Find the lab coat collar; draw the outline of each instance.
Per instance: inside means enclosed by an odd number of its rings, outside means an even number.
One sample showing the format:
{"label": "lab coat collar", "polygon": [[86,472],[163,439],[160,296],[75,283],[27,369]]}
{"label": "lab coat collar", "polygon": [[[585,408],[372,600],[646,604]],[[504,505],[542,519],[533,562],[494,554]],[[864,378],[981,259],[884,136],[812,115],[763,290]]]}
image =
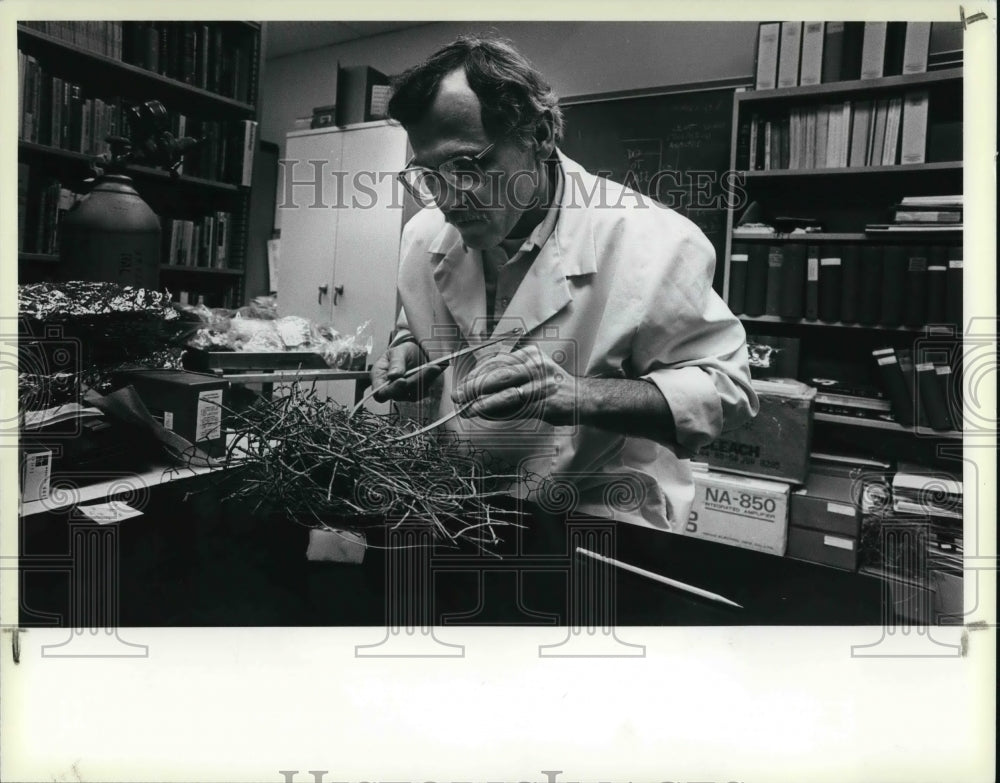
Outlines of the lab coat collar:
{"label": "lab coat collar", "polygon": [[[557,150],[558,160],[563,172],[563,187],[554,231],[541,248],[496,329],[499,333],[517,326],[529,332],[563,309],[573,298],[566,278],[597,273],[596,251],[589,211],[580,201],[582,187],[584,194],[593,192],[597,179]],[[480,252],[467,250],[457,229],[446,223],[429,246],[428,251],[437,261],[433,276],[444,301],[464,336],[471,342],[488,337],[484,320],[486,309],[484,279]]]}

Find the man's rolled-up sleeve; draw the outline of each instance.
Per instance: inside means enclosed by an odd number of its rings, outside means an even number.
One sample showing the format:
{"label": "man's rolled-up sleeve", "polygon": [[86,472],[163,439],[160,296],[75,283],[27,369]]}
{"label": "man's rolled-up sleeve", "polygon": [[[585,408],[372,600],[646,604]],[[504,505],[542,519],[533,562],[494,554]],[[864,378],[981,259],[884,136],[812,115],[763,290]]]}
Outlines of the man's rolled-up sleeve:
{"label": "man's rolled-up sleeve", "polygon": [[757,414],[759,403],[751,384],[745,330],[711,286],[715,261],[714,248],[700,232],[692,231],[686,238],[671,245],[669,262],[662,266],[663,276],[650,287],[644,318],[633,340],[633,364],[641,378],[654,384],[664,396],[673,414],[676,444],[691,454],[714,440],[724,431],[736,428]]}

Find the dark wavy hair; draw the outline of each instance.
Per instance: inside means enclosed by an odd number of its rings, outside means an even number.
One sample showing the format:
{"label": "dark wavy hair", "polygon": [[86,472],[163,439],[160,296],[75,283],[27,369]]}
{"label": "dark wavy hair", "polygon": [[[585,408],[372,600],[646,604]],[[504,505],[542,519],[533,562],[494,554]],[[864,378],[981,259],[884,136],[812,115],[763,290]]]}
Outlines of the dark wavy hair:
{"label": "dark wavy hair", "polygon": [[388,115],[405,127],[419,122],[429,108],[444,77],[462,67],[471,88],[480,100],[482,124],[492,139],[511,138],[524,146],[530,141],[540,120],[547,115],[551,117],[554,139],[558,142],[562,137],[563,119],[557,98],[549,85],[534,67],[507,39],[483,35],[471,35],[460,37],[432,55],[424,62],[407,70],[392,80],[392,96],[388,104]]}

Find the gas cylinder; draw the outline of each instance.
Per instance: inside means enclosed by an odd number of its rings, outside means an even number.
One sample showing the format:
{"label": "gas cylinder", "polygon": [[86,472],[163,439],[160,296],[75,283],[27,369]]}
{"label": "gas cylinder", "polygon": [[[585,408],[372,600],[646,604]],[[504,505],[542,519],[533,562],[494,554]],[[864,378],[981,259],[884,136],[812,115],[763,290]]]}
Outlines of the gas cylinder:
{"label": "gas cylinder", "polygon": [[161,226],[159,218],[137,192],[130,177],[119,173],[103,175],[88,195],[64,216],[59,227],[60,265],[67,279],[106,282],[152,289],[158,288],[159,276]]}

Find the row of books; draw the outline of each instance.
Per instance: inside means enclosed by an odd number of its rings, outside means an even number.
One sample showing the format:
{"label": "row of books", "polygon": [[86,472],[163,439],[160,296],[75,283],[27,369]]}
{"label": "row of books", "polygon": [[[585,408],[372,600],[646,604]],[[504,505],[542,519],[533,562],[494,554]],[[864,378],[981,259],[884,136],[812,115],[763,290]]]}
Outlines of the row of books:
{"label": "row of books", "polygon": [[838,244],[816,245],[794,242],[779,244],[733,242],[732,246],[728,295],[729,308],[736,314],[756,317],[766,315],[794,319],[891,327],[961,322],[963,271],[961,246],[924,246]]}
{"label": "row of books", "polygon": [[[19,52],[19,140],[89,155],[98,155],[107,151],[106,137],[110,135],[127,135],[129,103],[119,98],[108,100],[85,94],[82,87],[46,72],[35,57]],[[202,142],[190,152],[184,164],[183,173],[208,179],[247,186],[251,185],[254,152],[257,144],[258,123],[254,120],[205,120],[175,113],[171,118],[171,130],[175,137],[189,136]]]}
{"label": "row of books", "polygon": [[19,97],[19,139],[25,141],[86,154],[97,155],[107,151],[106,136],[123,134],[126,125],[124,113],[129,105],[118,99],[111,101],[85,96],[80,85],[51,75],[43,70],[35,58],[18,52]]}
{"label": "row of books", "polygon": [[940,432],[961,428],[961,390],[960,371],[950,363],[939,361],[925,361],[926,357],[916,356],[912,350],[889,347],[883,347],[872,351],[884,392],[889,401],[893,420],[902,425],[928,427]]}
{"label": "row of books", "polygon": [[963,199],[961,195],[946,195],[944,196],[923,196],[905,197],[892,209],[892,222],[887,224],[868,224],[865,229],[869,232],[894,232],[961,231],[963,216]]}
{"label": "row of books", "polygon": [[231,215],[222,211],[201,217],[196,220],[167,218],[162,221],[162,233],[163,247],[161,255],[162,263],[171,265],[215,269],[228,269],[231,237]]}
{"label": "row of books", "polygon": [[29,27],[92,52],[106,56],[230,98],[249,102],[249,80],[251,69],[251,47],[245,39],[217,23],[159,21],[141,22],[39,21],[25,23]]}
{"label": "row of books", "polygon": [[784,115],[767,117],[753,113],[740,130],[737,168],[743,170],[812,169],[876,166],[924,163],[927,159],[929,92],[925,90],[911,90],[902,95],[873,99],[846,100],[838,103],[792,108]]}
{"label": "row of books", "polygon": [[219,308],[232,309],[236,307],[237,297],[231,287],[223,291],[203,291],[191,289],[179,289],[173,286],[167,286],[172,301],[182,305],[203,305],[213,308]]}
{"label": "row of books", "polygon": [[17,243],[19,252],[54,255],[58,253],[59,243],[59,227],[63,217],[82,196],[65,187],[58,179],[45,175],[33,174],[28,164],[20,163],[18,167],[18,226]]}
{"label": "row of books", "polygon": [[[755,89],[760,90],[812,85],[848,80],[878,78],[884,76],[927,72],[931,50],[932,22],[873,22],[766,22],[759,25],[755,79]],[[954,37],[956,31],[935,23],[939,48],[943,39]],[[960,28],[957,48],[961,49]]]}
{"label": "row of books", "polygon": [[247,186],[252,184],[253,162],[257,142],[258,122],[253,120],[228,121],[210,120],[200,120],[186,115],[178,114],[171,117],[171,131],[176,138],[190,137],[199,140],[199,144],[188,152],[177,172],[184,175]]}

